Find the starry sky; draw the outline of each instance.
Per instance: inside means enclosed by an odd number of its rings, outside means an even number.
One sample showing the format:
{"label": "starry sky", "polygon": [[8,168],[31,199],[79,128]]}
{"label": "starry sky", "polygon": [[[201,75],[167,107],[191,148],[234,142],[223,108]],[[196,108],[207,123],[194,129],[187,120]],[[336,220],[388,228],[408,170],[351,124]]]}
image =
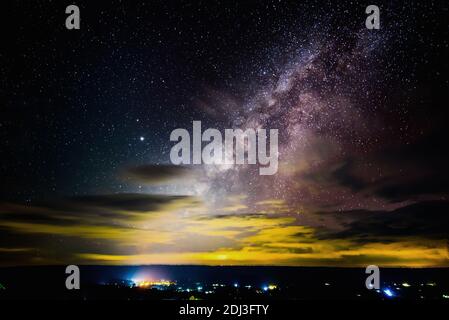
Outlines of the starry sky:
{"label": "starry sky", "polygon": [[[65,4],[58,1],[17,2],[4,12],[0,56],[1,109],[0,126],[0,248],[0,265],[81,264],[197,264],[220,265],[364,266],[368,265],[424,267],[449,266],[449,227],[448,112],[449,90],[448,5],[438,1],[412,2],[405,5],[400,1],[377,2],[381,15],[381,30],[368,30],[365,25],[367,2],[351,1],[144,1],[133,3],[75,1],[81,12],[81,30],[65,29]],[[170,161],[170,132],[179,127],[191,131],[194,120],[201,120],[203,128],[279,129],[279,170],[275,175],[259,176],[258,165],[172,165]]]}

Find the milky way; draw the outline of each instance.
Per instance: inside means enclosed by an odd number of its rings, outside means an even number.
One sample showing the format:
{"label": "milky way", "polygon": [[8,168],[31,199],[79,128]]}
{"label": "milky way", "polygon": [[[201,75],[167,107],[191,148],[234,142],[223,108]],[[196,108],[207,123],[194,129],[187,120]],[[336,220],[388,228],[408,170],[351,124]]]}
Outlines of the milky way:
{"label": "milky way", "polygon": [[[376,104],[370,103],[378,78],[385,75],[379,64],[378,57],[382,52],[382,45],[386,44],[385,35],[374,35],[363,28],[344,41],[338,38],[313,37],[295,51],[295,55],[286,63],[276,68],[277,72],[272,74],[271,83],[261,88],[256,86],[249,90],[255,93],[246,98],[234,97],[216,91],[209,95],[209,102],[199,106],[220,123],[219,130],[226,128],[255,129],[259,128],[278,129],[281,137],[279,149],[280,173],[272,177],[259,176],[252,165],[214,166],[208,165],[204,168],[205,174],[198,185],[197,195],[209,200],[214,199],[223,200],[226,195],[241,194],[248,198],[244,203],[254,210],[254,202],[272,198],[284,200],[292,204],[292,213],[301,211],[294,204],[321,206],[337,204],[344,209],[361,208],[372,205],[382,206],[382,200],[351,195],[343,189],[336,189],[323,183],[312,186],[317,189],[312,193],[307,185],[302,188],[301,183],[307,183],[307,175],[334,166],[341,166],[346,157],[359,155],[375,148],[380,140],[380,129],[382,122],[376,117],[375,110]],[[210,209],[219,211],[219,207]]]}

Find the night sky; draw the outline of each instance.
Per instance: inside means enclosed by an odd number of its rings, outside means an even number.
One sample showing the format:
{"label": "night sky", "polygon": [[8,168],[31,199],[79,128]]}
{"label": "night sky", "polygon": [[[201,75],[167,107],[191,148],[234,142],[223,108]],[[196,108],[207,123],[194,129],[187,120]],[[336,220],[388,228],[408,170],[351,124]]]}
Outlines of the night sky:
{"label": "night sky", "polygon": [[[18,2],[3,11],[0,80],[1,113],[0,122],[0,265],[71,264],[166,264],[352,266],[373,264],[389,266],[449,266],[449,188],[448,151],[449,51],[448,6],[442,1],[426,1],[422,3],[338,1],[143,1],[139,3],[76,1],[81,11],[81,30],[65,29],[65,8],[70,2],[52,1]],[[257,165],[209,165],[175,166],[170,163],[170,133],[177,128],[192,130],[192,121],[201,119],[203,128],[270,128],[279,130],[279,171],[273,176],[260,176]],[[370,3],[380,6],[381,30],[367,30],[365,9]]]}

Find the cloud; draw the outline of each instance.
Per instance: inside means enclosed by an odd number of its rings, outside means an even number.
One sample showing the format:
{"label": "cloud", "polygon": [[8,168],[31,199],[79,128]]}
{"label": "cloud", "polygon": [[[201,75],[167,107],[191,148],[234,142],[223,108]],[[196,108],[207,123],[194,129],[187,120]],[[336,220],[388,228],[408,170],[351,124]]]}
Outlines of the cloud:
{"label": "cloud", "polygon": [[442,174],[436,173],[430,174],[426,177],[422,177],[418,179],[410,179],[406,178],[401,181],[392,181],[384,185],[379,187],[375,190],[375,194],[384,198],[389,199],[393,202],[398,202],[416,198],[423,196],[443,194],[449,192],[449,176],[447,177]]}
{"label": "cloud", "polygon": [[361,243],[378,243],[376,242],[388,243],[398,241],[402,238],[415,239],[449,240],[449,202],[445,201],[428,201],[409,205],[390,211],[379,211],[357,210],[334,213],[324,213],[323,216],[332,215],[341,222],[343,229],[336,231],[322,228],[318,234],[321,239],[349,239]]}
{"label": "cloud", "polygon": [[[240,213],[213,215],[196,210],[199,203],[195,198],[136,194],[117,194],[74,197],[41,205],[0,204],[0,236],[2,256],[7,258],[7,264],[57,264],[76,263],[103,264],[152,264],[157,263],[230,265],[234,264],[255,265],[322,265],[355,266],[373,263],[391,266],[440,266],[448,264],[446,242],[447,219],[444,214],[448,207],[447,203],[422,203],[391,211],[355,211],[298,215],[275,213]],[[269,199],[257,205],[284,205],[283,200]],[[313,224],[308,224],[304,217],[314,215]],[[328,217],[334,219],[337,223],[329,223]],[[40,217],[33,220],[33,215]]]}
{"label": "cloud", "polygon": [[161,195],[134,193],[119,193],[116,194],[88,195],[57,199],[50,201],[37,202],[32,204],[11,203],[5,202],[0,204],[0,217],[7,219],[47,223],[69,223],[75,219],[83,219],[90,216],[102,217],[106,219],[119,218],[138,216],[144,213],[160,211],[164,209],[184,205],[188,206],[199,205],[199,200],[191,196],[169,195]]}
{"label": "cloud", "polygon": [[168,165],[143,165],[125,169],[121,176],[140,182],[153,185],[154,184],[164,184],[170,182],[175,179],[186,178],[191,172],[191,170],[187,168],[182,166]]}
{"label": "cloud", "polygon": [[188,196],[180,196],[158,195],[149,194],[129,193],[124,193],[120,194],[96,195],[79,196],[70,198],[72,203],[75,203],[81,206],[97,207],[102,208],[117,210],[136,211],[140,212],[153,211],[160,209],[162,206],[192,198]]}
{"label": "cloud", "polygon": [[353,168],[353,159],[348,159],[339,167],[332,172],[332,178],[339,184],[346,187],[349,187],[352,191],[357,192],[361,191],[367,188],[369,184],[360,177],[358,177],[352,172]]}
{"label": "cloud", "polygon": [[284,187],[287,191],[283,196],[290,206],[301,205],[312,211],[326,211],[337,210],[344,211],[357,209],[378,210],[392,210],[414,202],[418,202],[445,199],[449,196],[449,150],[447,140],[447,124],[444,128],[435,127],[430,130],[424,130],[421,137],[403,144],[392,141],[379,147],[372,147],[361,153],[356,150],[350,150],[345,147],[329,154],[316,152],[320,149],[313,145],[313,150],[306,150],[297,157],[290,165],[289,174],[290,178]]}
{"label": "cloud", "polygon": [[385,198],[393,202],[403,201],[409,199],[418,199],[431,196],[435,198],[440,197],[449,193],[449,154],[447,140],[447,123],[444,128],[436,128],[430,133],[414,143],[405,145],[398,148],[392,148],[384,150],[378,157],[377,161],[392,169],[390,175],[384,179],[383,183],[376,186],[374,193],[378,196]]}
{"label": "cloud", "polygon": [[[122,254],[140,250],[151,250],[158,246],[173,244],[177,237],[176,233],[166,229],[166,223],[164,219],[169,219],[172,212],[186,208],[196,207],[201,204],[195,197],[183,196],[135,194],[108,194],[106,195],[93,195],[73,197],[31,204],[13,203],[0,203],[0,240],[2,250],[3,264],[13,265],[32,264],[61,264],[77,262],[74,253],[92,250],[100,254],[112,251],[117,254]],[[22,248],[34,248],[26,251]]]}

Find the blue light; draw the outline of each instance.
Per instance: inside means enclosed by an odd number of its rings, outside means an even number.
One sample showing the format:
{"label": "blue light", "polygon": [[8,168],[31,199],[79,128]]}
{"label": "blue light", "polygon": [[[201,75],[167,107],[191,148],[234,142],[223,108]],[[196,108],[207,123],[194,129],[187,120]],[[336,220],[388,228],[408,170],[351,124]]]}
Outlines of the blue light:
{"label": "blue light", "polygon": [[384,289],[383,291],[386,296],[390,297],[394,297],[394,293],[389,289]]}
{"label": "blue light", "polygon": [[234,287],[236,288],[239,287],[238,283],[234,283]]}
{"label": "blue light", "polygon": [[268,289],[268,286],[264,286],[262,289],[264,290],[262,291],[268,291],[269,287]]}

